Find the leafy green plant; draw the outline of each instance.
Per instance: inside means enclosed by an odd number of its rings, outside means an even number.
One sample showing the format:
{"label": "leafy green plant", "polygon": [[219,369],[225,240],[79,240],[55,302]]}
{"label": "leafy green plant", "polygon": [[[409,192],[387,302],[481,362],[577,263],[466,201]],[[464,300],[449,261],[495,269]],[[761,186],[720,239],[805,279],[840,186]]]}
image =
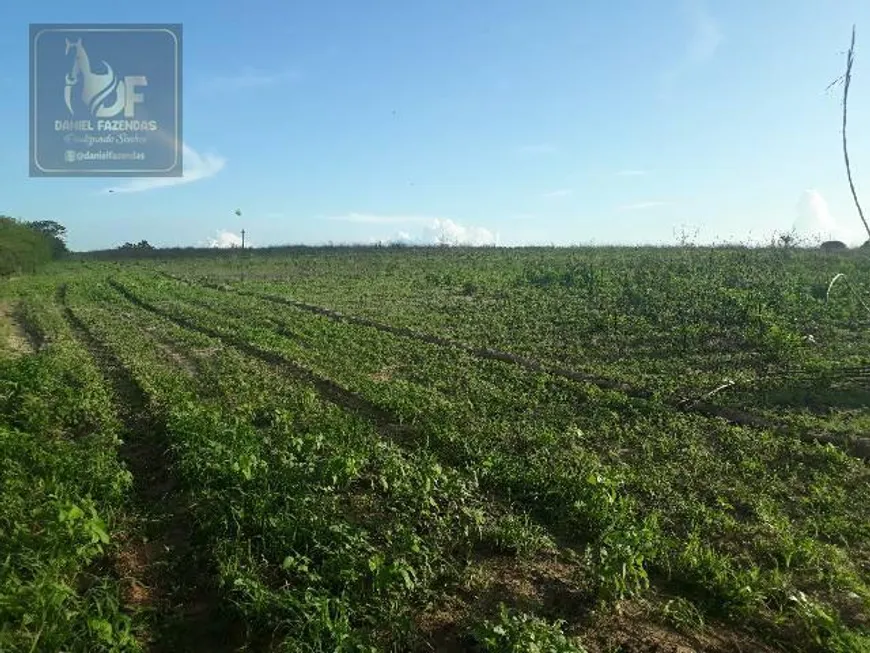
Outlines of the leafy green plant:
{"label": "leafy green plant", "polygon": [[526,613],[510,611],[504,604],[499,604],[499,615],[493,620],[488,619],[473,629],[473,633],[481,650],[490,653],[584,653],[586,649],[576,641],[565,635],[562,629],[564,622],[548,622],[538,617]]}
{"label": "leafy green plant", "polygon": [[699,609],[690,601],[683,597],[674,597],[666,601],[661,607],[660,611],[664,622],[681,632],[686,633],[697,633],[702,630],[705,624],[703,615]]}
{"label": "leafy green plant", "polygon": [[[218,252],[128,263],[63,265],[15,284],[27,322],[47,345],[36,354],[0,364],[0,460],[4,465],[0,527],[13,534],[0,559],[0,612],[10,629],[0,632],[0,648],[28,650],[66,639],[73,650],[131,650],[141,617],[124,606],[111,579],[96,571],[117,543],[117,526],[128,507],[129,474],[118,462],[120,428],[112,395],[53,298],[57,284],[67,283],[66,306],[129,381],[144,393],[142,412],[162,428],[169,465],[192,527],[190,558],[208,575],[221,616],[245,623],[247,644],[269,638],[282,650],[406,650],[437,641],[431,623],[421,617],[446,604],[454,631],[490,597],[471,593],[469,579],[514,593],[526,613],[503,612],[478,631],[497,650],[561,650],[564,625],[530,616],[537,612],[592,631],[615,606],[644,603],[658,622],[690,633],[728,621],[728,629],[802,649],[860,650],[870,588],[862,565],[870,538],[870,480],[866,466],[837,444],[868,429],[859,377],[870,351],[861,330],[867,319],[852,295],[828,303],[806,291],[837,268],[855,279],[868,272],[865,258],[831,258],[798,249],[605,249],[468,251],[382,248],[345,253],[333,250],[252,253],[244,281],[228,271]],[[785,429],[736,424],[676,406],[672,397],[695,397],[753,413]],[[589,625],[579,626],[574,606],[599,599]],[[812,440],[812,432],[834,433],[823,447]]]}

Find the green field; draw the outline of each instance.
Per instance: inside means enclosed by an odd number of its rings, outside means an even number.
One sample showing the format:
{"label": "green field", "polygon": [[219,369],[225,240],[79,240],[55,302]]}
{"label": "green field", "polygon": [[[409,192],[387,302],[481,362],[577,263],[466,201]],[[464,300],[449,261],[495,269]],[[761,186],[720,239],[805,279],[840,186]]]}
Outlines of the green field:
{"label": "green field", "polygon": [[299,248],[269,251],[171,252],[119,262],[84,256],[0,284],[0,651],[529,651],[669,652],[680,651],[870,651],[870,255],[789,249],[701,248],[654,249]]}

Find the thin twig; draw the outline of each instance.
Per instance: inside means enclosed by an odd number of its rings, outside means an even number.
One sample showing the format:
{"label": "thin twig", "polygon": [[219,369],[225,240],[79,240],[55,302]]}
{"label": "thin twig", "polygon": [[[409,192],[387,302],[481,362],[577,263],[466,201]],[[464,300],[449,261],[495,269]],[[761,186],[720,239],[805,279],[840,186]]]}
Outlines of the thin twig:
{"label": "thin twig", "polygon": [[706,401],[721,391],[736,385],[734,381],[730,380],[726,380],[726,382],[706,393],[700,397],[692,398],[685,398],[677,403],[681,406],[694,406],[701,402]]}
{"label": "thin twig", "polygon": [[735,385],[735,381],[729,380],[722,384],[716,388],[709,392],[704,395],[701,399],[702,401],[706,401],[721,391]]}
{"label": "thin twig", "polygon": [[855,25],[853,25],[851,42],[850,47],[847,53],[847,62],[845,75],[842,77],[844,85],[843,106],[842,136],[843,150],[848,180],[853,198],[861,220],[870,238],[870,226],[866,220],[857,195],[851,172],[847,143],[847,121],[848,95],[851,79],[851,74],[854,58],[855,36]]}

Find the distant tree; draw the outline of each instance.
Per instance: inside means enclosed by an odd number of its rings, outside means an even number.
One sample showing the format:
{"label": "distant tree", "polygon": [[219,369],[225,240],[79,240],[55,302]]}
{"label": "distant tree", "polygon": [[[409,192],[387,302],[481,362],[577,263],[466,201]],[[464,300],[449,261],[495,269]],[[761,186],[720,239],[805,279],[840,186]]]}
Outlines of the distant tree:
{"label": "distant tree", "polygon": [[57,238],[62,241],[66,240],[67,231],[65,226],[55,221],[49,220],[43,220],[41,221],[33,221],[26,224],[31,228],[35,229],[51,237]]}
{"label": "distant tree", "polygon": [[135,244],[127,242],[117,248],[120,250],[152,250],[156,249],[146,240],[143,240]]}
{"label": "distant tree", "polygon": [[820,249],[826,251],[838,251],[847,249],[847,245],[840,241],[832,240],[834,241],[827,241],[820,244]]}
{"label": "distant tree", "polygon": [[52,254],[54,258],[59,258],[68,252],[65,240],[66,240],[67,231],[65,226],[53,220],[43,220],[39,221],[33,221],[24,223],[27,227],[45,235],[50,241],[52,245]]}

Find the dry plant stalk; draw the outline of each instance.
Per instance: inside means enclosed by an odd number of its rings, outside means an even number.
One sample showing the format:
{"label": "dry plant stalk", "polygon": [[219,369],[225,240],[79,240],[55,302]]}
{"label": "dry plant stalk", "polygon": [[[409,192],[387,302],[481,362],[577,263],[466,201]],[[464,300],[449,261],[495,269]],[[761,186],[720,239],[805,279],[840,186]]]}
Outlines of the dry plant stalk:
{"label": "dry plant stalk", "polygon": [[[847,130],[848,96],[851,80],[851,76],[854,59],[854,55],[856,31],[855,25],[853,24],[850,46],[847,55],[846,69],[844,74],[829,85],[829,88],[842,81],[844,86],[843,103],[842,137],[843,151],[848,181],[854,202],[865,229],[870,237],[870,227],[865,217],[854,185],[848,152]],[[870,313],[870,309],[848,281],[843,273],[839,273],[832,278],[826,293],[826,304],[828,301],[834,284],[840,279],[844,279],[850,291],[860,304]]]}
{"label": "dry plant stalk", "polygon": [[861,304],[866,311],[870,314],[870,306],[862,299],[860,295],[852,286],[849,282],[848,279],[844,273],[838,273],[833,277],[828,286],[825,299],[826,304],[829,303],[832,288],[838,280],[843,279],[846,285],[857,302]]}
{"label": "dry plant stalk", "polygon": [[843,148],[843,152],[849,185],[859,216],[870,238],[870,227],[864,215],[854,184],[852,176],[848,151],[847,130],[848,96],[851,80],[851,74],[854,60],[855,38],[856,34],[855,25],[853,25],[850,47],[847,53],[847,61],[845,74],[833,82],[829,87],[843,80],[844,91],[843,98],[842,140]]}

